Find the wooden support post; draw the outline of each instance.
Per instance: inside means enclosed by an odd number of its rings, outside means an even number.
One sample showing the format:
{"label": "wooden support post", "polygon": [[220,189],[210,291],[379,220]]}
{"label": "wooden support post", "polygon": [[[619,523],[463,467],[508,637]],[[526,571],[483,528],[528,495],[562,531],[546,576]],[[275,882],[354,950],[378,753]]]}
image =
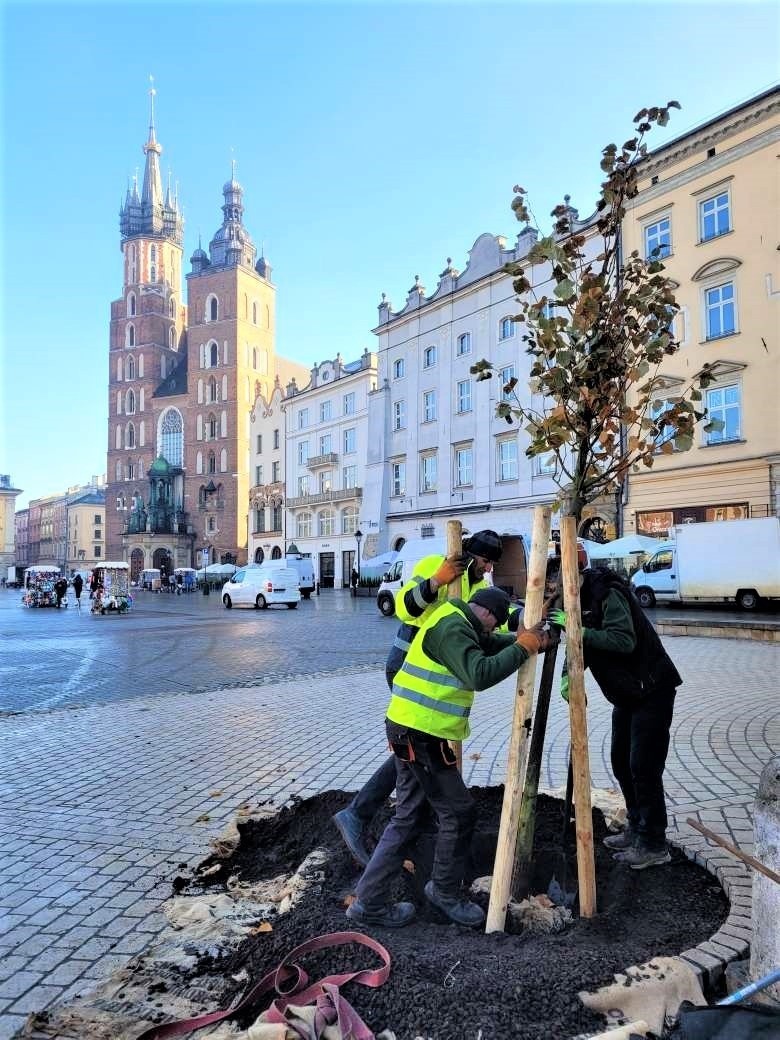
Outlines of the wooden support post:
{"label": "wooden support post", "polygon": [[[523,784],[531,721],[537,655],[533,653],[518,671],[512,726],[509,743],[506,780],[486,925],[486,932],[503,931],[510,897],[517,842],[521,792]],[[542,615],[551,520],[551,507],[537,506],[534,511],[531,553],[529,562],[524,617],[528,627],[537,623]]]}
{"label": "wooden support post", "polygon": [[569,707],[571,734],[571,753],[573,773],[580,914],[587,919],[596,913],[595,871],[588,744],[581,614],[580,610],[578,554],[575,517],[564,517],[561,522],[561,544],[564,605],[567,617],[566,634],[566,649],[569,684]]}
{"label": "wooden support post", "polygon": [[[462,523],[458,520],[448,520],[446,526],[446,557],[462,555]],[[462,584],[460,576],[449,583],[447,593],[448,599],[460,599],[462,595]],[[452,741],[451,745],[456,756],[458,769],[462,773],[462,741]]]}
{"label": "wooden support post", "polygon": [[533,864],[533,847],[535,827],[535,815],[542,758],[558,648],[557,641],[545,652],[540,679],[530,744],[523,791],[520,806],[516,859],[511,894],[519,901],[529,896]]}

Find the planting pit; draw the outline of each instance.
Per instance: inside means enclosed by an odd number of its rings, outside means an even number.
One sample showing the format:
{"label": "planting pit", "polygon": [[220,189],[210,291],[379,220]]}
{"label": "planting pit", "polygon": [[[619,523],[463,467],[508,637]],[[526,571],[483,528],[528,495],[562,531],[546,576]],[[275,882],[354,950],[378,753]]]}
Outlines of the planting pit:
{"label": "planting pit", "polygon": [[[378,990],[349,985],[344,994],[373,1030],[391,1029],[399,1040],[461,1040],[511,1037],[517,1040],[558,1040],[603,1029],[603,1018],[584,1009],[576,994],[611,982],[614,974],[662,955],[674,955],[710,938],[727,916],[728,904],[718,881],[675,849],[671,865],[636,872],[615,862],[600,842],[607,832],[602,813],[594,809],[598,916],[588,921],[577,918],[558,934],[491,934],[459,928],[428,907],[422,895],[431,848],[426,841],[409,857],[418,864],[414,874],[405,872],[397,880],[392,897],[416,902],[420,916],[402,930],[367,929],[390,950],[392,965],[389,981]],[[327,852],[319,866],[322,880],[306,887],[290,910],[273,918],[273,930],[248,936],[228,955],[200,958],[198,972],[222,976],[224,1007],[247,985],[234,983],[232,976],[245,972],[254,981],[278,963],[289,950],[315,935],[355,928],[343,911],[360,873],[342,843],[329,817],[348,803],[351,795],[332,791],[297,803],[273,816],[239,825],[241,843],[227,859],[210,859],[200,868],[212,873],[184,892],[224,890],[226,883],[254,886],[293,872],[315,848]],[[563,802],[541,795],[538,800],[532,893],[545,893],[552,876],[564,881],[561,845]],[[469,880],[492,873],[503,788],[471,788],[479,806],[479,820],[473,846]],[[361,948],[340,948],[308,956],[303,964],[313,981],[330,973],[377,966],[371,954]],[[576,855],[572,824],[567,835],[567,887],[576,891]],[[390,814],[389,808],[372,826],[374,842]],[[487,897],[476,897],[486,909]]]}

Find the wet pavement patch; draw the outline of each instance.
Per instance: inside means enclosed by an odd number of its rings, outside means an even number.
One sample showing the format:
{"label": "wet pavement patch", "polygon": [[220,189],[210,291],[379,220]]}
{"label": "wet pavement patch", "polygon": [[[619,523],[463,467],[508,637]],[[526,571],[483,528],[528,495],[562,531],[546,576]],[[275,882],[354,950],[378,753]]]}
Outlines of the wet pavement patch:
{"label": "wet pavement patch", "polygon": [[[376,991],[352,985],[345,994],[361,1016],[376,1032],[389,1027],[399,1039],[464,1040],[468,1037],[511,1037],[521,1040],[544,1040],[597,1031],[604,1020],[582,1008],[577,991],[598,988],[623,969],[664,954],[676,954],[709,938],[727,917],[728,903],[716,880],[675,850],[670,866],[635,872],[616,863],[600,842],[607,830],[601,812],[593,811],[599,915],[590,921],[577,919],[562,933],[546,935],[524,933],[487,935],[450,925],[426,905],[422,892],[431,847],[425,842],[410,856],[418,864],[414,874],[404,872],[395,885],[394,898],[412,899],[420,912],[416,922],[401,930],[371,929],[394,959],[388,983]],[[327,792],[262,819],[240,824],[241,844],[227,860],[209,859],[202,867],[208,889],[220,891],[227,883],[251,886],[294,872],[314,848],[326,850],[317,882],[307,887],[290,911],[275,918],[272,931],[250,935],[226,956],[200,958],[197,971],[224,979],[223,1007],[246,985],[233,983],[233,975],[258,979],[294,947],[312,936],[354,927],[345,917],[344,908],[360,874],[329,819],[350,800],[344,792]],[[552,874],[562,879],[562,802],[541,795],[538,804],[532,893],[546,893]],[[492,872],[503,788],[471,789],[479,805],[479,824],[472,851],[471,876],[478,877]],[[307,957],[305,968],[312,979],[368,965],[365,951],[334,949]],[[576,857],[572,824],[567,837],[567,874],[569,887],[576,889]],[[374,840],[382,832],[383,818],[373,828]],[[203,891],[200,881],[191,892]]]}

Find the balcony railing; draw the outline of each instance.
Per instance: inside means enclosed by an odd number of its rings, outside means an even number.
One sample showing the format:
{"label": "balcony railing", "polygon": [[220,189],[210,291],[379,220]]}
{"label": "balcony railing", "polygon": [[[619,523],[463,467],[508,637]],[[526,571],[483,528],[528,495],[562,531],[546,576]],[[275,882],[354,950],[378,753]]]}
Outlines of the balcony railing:
{"label": "balcony railing", "polygon": [[305,506],[313,506],[331,503],[338,503],[356,500],[362,500],[363,487],[349,488],[302,495],[294,498],[288,498],[286,503],[288,507]]}
{"label": "balcony railing", "polygon": [[308,469],[315,469],[337,465],[339,456],[335,453],[332,452],[310,457],[307,461]]}

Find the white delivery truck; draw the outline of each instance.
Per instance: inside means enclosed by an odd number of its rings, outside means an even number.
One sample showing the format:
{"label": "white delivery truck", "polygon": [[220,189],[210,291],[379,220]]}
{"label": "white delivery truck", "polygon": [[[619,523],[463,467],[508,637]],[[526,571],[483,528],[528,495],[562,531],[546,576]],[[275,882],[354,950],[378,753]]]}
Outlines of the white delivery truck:
{"label": "white delivery truck", "polygon": [[313,562],[310,556],[299,554],[292,554],[288,553],[285,557],[285,565],[294,569],[298,573],[300,591],[302,598],[308,600],[311,596],[315,589],[315,578]]}
{"label": "white delivery truck", "polygon": [[651,607],[657,602],[683,603],[692,602],[720,602],[735,601],[743,610],[755,610],[762,600],[780,599],[780,518],[763,518],[697,523],[675,526],[673,540],[660,543],[654,553],[632,577],[631,581],[642,607]]}

